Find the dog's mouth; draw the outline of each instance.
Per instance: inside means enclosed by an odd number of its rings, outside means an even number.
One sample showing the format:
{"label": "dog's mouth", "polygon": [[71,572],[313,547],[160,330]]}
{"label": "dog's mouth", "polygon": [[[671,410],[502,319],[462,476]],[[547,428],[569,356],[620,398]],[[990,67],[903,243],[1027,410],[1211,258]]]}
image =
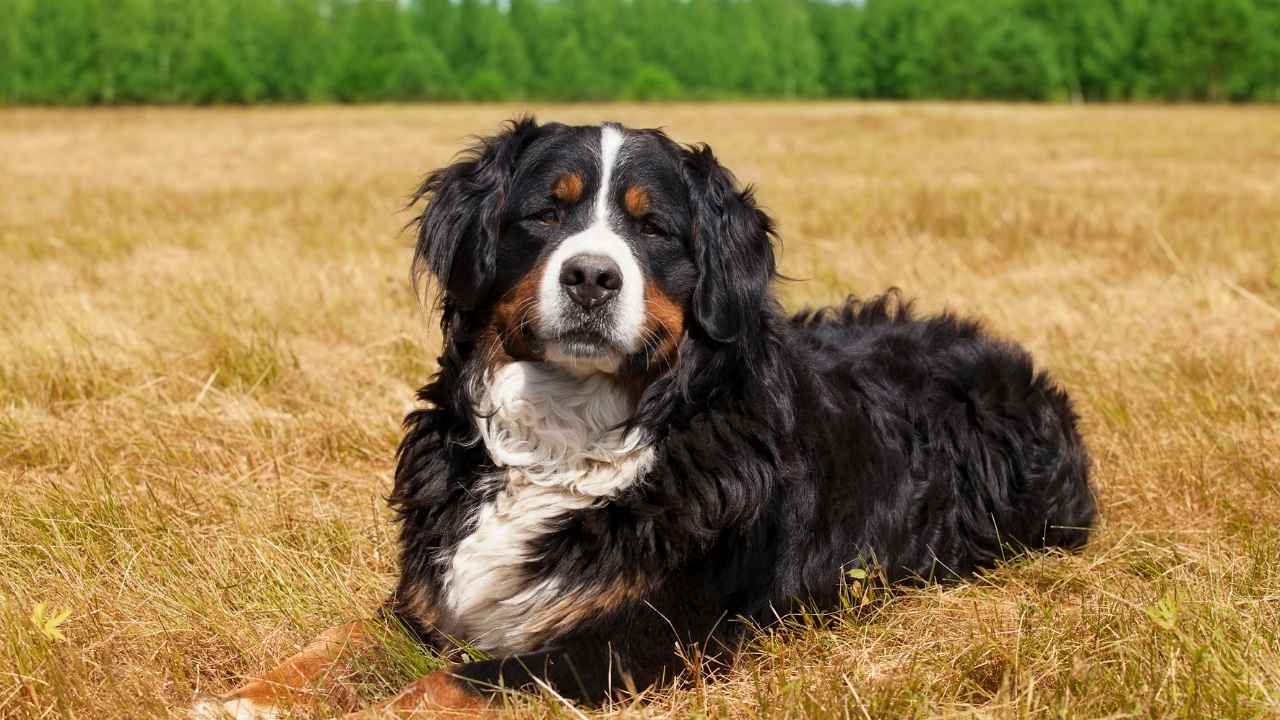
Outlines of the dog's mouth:
{"label": "dog's mouth", "polygon": [[543,355],[546,362],[562,367],[576,373],[589,372],[615,373],[626,352],[604,333],[589,327],[579,327],[555,335],[554,337],[542,339]]}
{"label": "dog's mouth", "polygon": [[571,357],[580,358],[593,358],[612,353],[615,349],[608,339],[596,333],[587,331],[571,333],[563,335],[553,341],[561,353]]}

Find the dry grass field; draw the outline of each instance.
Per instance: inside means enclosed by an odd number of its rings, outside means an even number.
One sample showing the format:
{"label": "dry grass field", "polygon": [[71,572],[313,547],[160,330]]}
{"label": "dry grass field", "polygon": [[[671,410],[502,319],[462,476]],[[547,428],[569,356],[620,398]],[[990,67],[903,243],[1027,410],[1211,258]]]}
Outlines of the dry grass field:
{"label": "dry grass field", "polygon": [[[1096,539],[1084,553],[1017,560],[977,581],[953,587],[879,592],[861,609],[828,619],[800,618],[763,633],[733,670],[704,668],[681,687],[608,709],[578,711],[549,698],[516,701],[515,717],[1280,717],[1280,109],[946,105],[757,104],[533,107],[542,118],[665,126],[680,141],[707,140],[781,222],[784,300],[794,308],[899,285],[927,310],[946,307],[982,316],[996,332],[1025,342],[1078,400],[1103,512]],[[411,290],[404,200],[423,172],[446,162],[471,133],[486,132],[520,109],[501,105],[293,109],[0,110],[0,719],[176,718],[195,692],[221,692],[331,624],[367,614],[391,588],[395,531],[384,503],[402,416],[431,370],[439,333]],[[379,695],[437,661],[403,649],[367,661],[367,693]]]}

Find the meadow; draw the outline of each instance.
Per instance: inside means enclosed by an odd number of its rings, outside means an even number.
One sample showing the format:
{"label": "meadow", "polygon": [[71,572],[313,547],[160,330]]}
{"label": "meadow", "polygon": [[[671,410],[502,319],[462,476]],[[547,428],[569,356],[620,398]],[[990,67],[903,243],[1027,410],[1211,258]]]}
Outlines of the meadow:
{"label": "meadow", "polygon": [[[784,103],[533,107],[543,119],[665,126],[679,141],[707,140],[780,222],[783,296],[792,309],[899,286],[925,310],[948,308],[982,317],[996,333],[1024,342],[1073,394],[1082,416],[1103,516],[1096,537],[1083,553],[1017,559],[971,583],[919,589],[860,588],[850,610],[828,618],[798,617],[762,632],[733,669],[694,665],[684,685],[603,709],[573,709],[550,697],[514,701],[512,718],[1280,717],[1280,108]],[[402,205],[423,173],[524,107],[447,105],[241,109],[0,110],[0,719],[177,718],[195,693],[222,692],[332,624],[368,615],[392,586],[396,531],[385,505],[401,419],[433,367],[439,331],[408,280],[412,242]],[[379,697],[436,661],[403,647],[368,660],[364,693]]]}

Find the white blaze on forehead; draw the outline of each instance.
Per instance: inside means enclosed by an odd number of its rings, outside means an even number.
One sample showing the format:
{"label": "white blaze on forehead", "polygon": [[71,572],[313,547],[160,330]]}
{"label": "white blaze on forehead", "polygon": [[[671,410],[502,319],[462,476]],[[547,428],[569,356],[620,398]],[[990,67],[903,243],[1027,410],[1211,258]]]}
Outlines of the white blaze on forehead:
{"label": "white blaze on forehead", "polygon": [[613,229],[611,221],[614,216],[612,184],[615,170],[622,152],[625,137],[621,129],[613,125],[605,125],[601,127],[600,146],[600,181],[593,199],[591,224],[584,230],[565,239],[549,258],[539,285],[540,330],[550,337],[573,325],[573,314],[578,311],[559,284],[562,263],[579,254],[599,255],[613,260],[621,272],[622,286],[611,304],[611,340],[626,352],[639,350],[645,316],[644,293],[645,279],[634,253],[622,237]]}
{"label": "white blaze on forehead", "polygon": [[601,132],[601,182],[595,198],[594,212],[594,224],[608,227],[609,213],[609,200],[611,195],[609,191],[612,181],[613,172],[623,143],[623,135],[616,127],[609,125],[603,125]]}

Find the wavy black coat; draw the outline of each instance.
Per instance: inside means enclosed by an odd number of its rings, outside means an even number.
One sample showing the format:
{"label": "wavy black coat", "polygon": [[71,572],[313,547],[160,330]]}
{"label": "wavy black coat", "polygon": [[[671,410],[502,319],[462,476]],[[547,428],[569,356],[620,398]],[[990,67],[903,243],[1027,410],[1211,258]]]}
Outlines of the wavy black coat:
{"label": "wavy black coat", "polygon": [[[622,577],[647,588],[645,595],[560,635],[532,654],[465,664],[457,672],[477,685],[527,686],[542,680],[566,697],[593,701],[672,678],[684,664],[679,647],[730,656],[750,623],[766,624],[796,607],[835,609],[848,569],[870,567],[890,582],[961,579],[1026,549],[1082,546],[1095,517],[1086,453],[1069,399],[1020,348],[986,334],[977,323],[947,314],[918,319],[897,293],[786,317],[770,293],[774,264],[770,220],[704,147],[682,149],[699,277],[688,311],[693,319],[673,367],[647,385],[632,422],[656,438],[658,458],[645,480],[602,507],[566,513],[556,532],[542,538],[527,569],[532,577],[556,577],[567,587],[591,587]],[[486,182],[501,183],[510,148],[538,128],[519,122],[463,160],[428,179],[423,192],[439,193],[423,216],[420,255],[444,283],[445,348],[438,375],[418,394],[427,407],[408,416],[391,500],[401,519],[402,579],[391,609],[408,594],[437,591],[440,551],[458,544],[487,492],[477,479],[496,470],[476,436],[476,422],[461,390],[482,370],[474,350],[483,322],[481,290],[494,270],[483,241],[497,231]],[[445,642],[406,616],[425,640]],[[446,173],[466,180],[450,185]]]}

